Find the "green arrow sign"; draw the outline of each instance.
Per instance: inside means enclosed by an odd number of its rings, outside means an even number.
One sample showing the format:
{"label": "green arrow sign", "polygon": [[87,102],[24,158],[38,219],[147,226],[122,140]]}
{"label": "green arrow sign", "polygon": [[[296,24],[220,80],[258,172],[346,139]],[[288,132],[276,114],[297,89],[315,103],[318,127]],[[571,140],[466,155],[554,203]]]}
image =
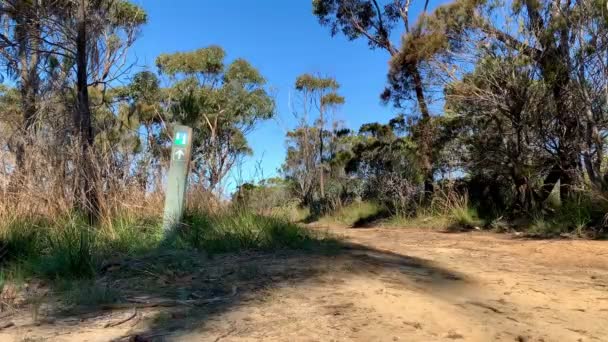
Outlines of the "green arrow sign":
{"label": "green arrow sign", "polygon": [[172,230],[180,221],[183,214],[189,167],[191,152],[192,128],[178,125],[174,127],[174,133],[173,144],[171,154],[171,162],[167,179],[167,184],[165,196],[165,205],[163,221],[163,225],[166,232]]}
{"label": "green arrow sign", "polygon": [[189,136],[188,132],[178,132],[180,131],[176,132],[174,141],[174,145],[181,146],[186,146],[188,143],[188,136]]}

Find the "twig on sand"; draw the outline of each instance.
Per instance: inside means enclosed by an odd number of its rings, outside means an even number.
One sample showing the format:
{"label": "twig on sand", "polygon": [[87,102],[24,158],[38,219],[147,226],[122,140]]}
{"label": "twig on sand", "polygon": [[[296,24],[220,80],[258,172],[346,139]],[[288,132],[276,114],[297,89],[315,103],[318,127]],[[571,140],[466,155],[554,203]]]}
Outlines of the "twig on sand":
{"label": "twig on sand", "polygon": [[148,302],[144,302],[137,300],[129,300],[129,303],[125,303],[107,304],[102,306],[103,309],[108,310],[117,310],[135,308],[135,309],[144,308],[163,307],[186,306],[200,306],[213,303],[220,302],[226,300],[226,297],[216,297],[212,298],[199,300],[163,300]]}
{"label": "twig on sand", "polygon": [[231,334],[235,331],[236,331],[236,327],[232,327],[229,331],[217,337],[214,341],[214,342],[218,342],[222,339],[229,336]]}
{"label": "twig on sand", "polygon": [[127,335],[111,340],[111,342],[147,342],[152,341],[152,339],[163,336],[169,335],[172,333],[168,332],[160,332],[158,333],[142,335],[138,334],[131,335]]}
{"label": "twig on sand", "polygon": [[5,322],[7,323],[0,324],[0,330],[6,329],[10,327],[13,327],[15,325],[14,322],[10,321],[11,322]]}
{"label": "twig on sand", "polygon": [[136,317],[137,317],[138,314],[137,310],[135,310],[132,315],[131,315],[126,318],[116,322],[109,322],[103,327],[106,328],[115,327],[125,323],[131,320]]}
{"label": "twig on sand", "polygon": [[229,296],[221,297],[216,297],[205,299],[181,300],[162,299],[154,301],[150,301],[143,299],[133,298],[127,299],[127,303],[123,303],[107,304],[102,306],[102,309],[107,310],[135,309],[146,308],[163,307],[186,306],[190,306],[195,307],[224,301],[231,297],[237,296],[237,286],[233,286],[231,294]]}
{"label": "twig on sand", "polygon": [[473,301],[468,301],[465,303],[472,305],[487,309],[499,314],[501,314],[504,312],[494,307],[484,303]]}

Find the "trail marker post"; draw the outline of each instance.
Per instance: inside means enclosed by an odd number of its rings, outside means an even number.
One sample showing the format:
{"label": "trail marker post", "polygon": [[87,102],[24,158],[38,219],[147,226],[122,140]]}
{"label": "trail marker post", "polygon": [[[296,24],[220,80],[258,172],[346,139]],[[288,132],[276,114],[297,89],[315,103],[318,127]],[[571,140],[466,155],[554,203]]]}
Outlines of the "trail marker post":
{"label": "trail marker post", "polygon": [[171,158],[165,195],[165,204],[163,220],[163,225],[165,232],[172,230],[180,221],[183,214],[188,173],[191,154],[192,138],[192,129],[187,126],[176,125],[174,128],[174,135],[172,143]]}

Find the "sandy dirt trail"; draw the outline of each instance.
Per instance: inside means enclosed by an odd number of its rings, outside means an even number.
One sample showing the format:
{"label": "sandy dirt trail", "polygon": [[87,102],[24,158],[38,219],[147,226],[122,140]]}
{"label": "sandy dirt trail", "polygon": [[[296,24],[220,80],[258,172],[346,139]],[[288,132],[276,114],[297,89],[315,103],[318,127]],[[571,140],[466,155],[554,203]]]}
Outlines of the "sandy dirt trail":
{"label": "sandy dirt trail", "polygon": [[[218,293],[222,301],[202,306],[187,305],[137,310],[137,319],[107,329],[108,322],[118,322],[134,313],[133,309],[93,312],[74,317],[54,318],[49,324],[27,325],[27,313],[13,319],[17,326],[0,331],[0,341],[44,340],[59,341],[163,341],[507,341],[608,341],[608,242],[563,240],[522,240],[510,236],[476,232],[452,234],[438,232],[382,228],[378,229],[330,229],[334,233],[342,236],[349,244],[337,253],[314,253],[256,254],[218,257],[201,262],[200,273],[187,279],[186,291],[196,291],[205,298]],[[115,282],[114,286],[131,292],[134,281],[144,283],[151,280],[135,278],[123,283]],[[223,292],[216,286],[219,281],[227,289]],[[184,286],[170,282],[169,287]]]}

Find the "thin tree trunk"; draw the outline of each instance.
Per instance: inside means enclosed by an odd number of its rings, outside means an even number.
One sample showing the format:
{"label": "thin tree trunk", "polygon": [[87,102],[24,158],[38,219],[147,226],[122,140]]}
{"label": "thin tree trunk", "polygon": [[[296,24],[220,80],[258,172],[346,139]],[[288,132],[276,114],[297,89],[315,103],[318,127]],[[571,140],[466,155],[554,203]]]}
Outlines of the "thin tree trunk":
{"label": "thin tree trunk", "polygon": [[319,175],[320,189],[320,193],[321,199],[325,199],[324,176],[323,157],[324,143],[323,138],[324,116],[324,110],[322,105],[320,111],[319,135],[319,144],[320,148],[319,149],[320,153],[319,158],[319,165],[320,171]]}
{"label": "thin tree trunk", "polygon": [[81,145],[80,172],[81,176],[77,185],[78,187],[77,192],[80,207],[87,215],[91,223],[97,222],[100,215],[100,205],[97,190],[95,168],[93,161],[93,148],[94,138],[92,126],[88,89],[88,82],[87,23],[87,0],[80,0],[77,18],[76,55],[77,77],[77,94],[76,109],[74,113],[74,121]]}
{"label": "thin tree trunk", "polygon": [[[23,114],[21,139],[17,141],[15,150],[16,160],[16,167],[15,174],[18,178],[24,170],[26,161],[26,146],[30,141],[30,130],[34,124],[37,112],[37,98],[39,86],[39,76],[38,72],[39,56],[38,47],[40,35],[40,26],[32,17],[37,5],[27,5],[15,19],[16,23],[15,33],[18,49],[19,69],[20,79],[21,109]],[[31,49],[28,44],[32,45]],[[33,8],[26,8],[30,6]]]}
{"label": "thin tree trunk", "polygon": [[421,76],[417,65],[415,65],[410,69],[412,76],[418,105],[421,113],[420,128],[420,138],[418,142],[420,151],[421,161],[421,166],[424,178],[425,197],[429,199],[434,190],[434,182],[433,161],[432,152],[433,154],[432,141],[433,137],[431,117],[424,94],[424,88]]}
{"label": "thin tree trunk", "polygon": [[[420,139],[419,144],[421,160],[421,166],[424,178],[425,198],[430,199],[434,190],[433,156],[432,155],[433,150],[432,141],[432,127],[431,118],[424,92],[424,86],[418,65],[414,64],[408,69],[412,77],[417,101],[421,113],[420,130]],[[398,50],[393,47],[387,38],[385,47],[391,56],[398,55]],[[428,4],[428,0],[425,6],[425,11]],[[406,22],[406,30],[409,28]]]}

